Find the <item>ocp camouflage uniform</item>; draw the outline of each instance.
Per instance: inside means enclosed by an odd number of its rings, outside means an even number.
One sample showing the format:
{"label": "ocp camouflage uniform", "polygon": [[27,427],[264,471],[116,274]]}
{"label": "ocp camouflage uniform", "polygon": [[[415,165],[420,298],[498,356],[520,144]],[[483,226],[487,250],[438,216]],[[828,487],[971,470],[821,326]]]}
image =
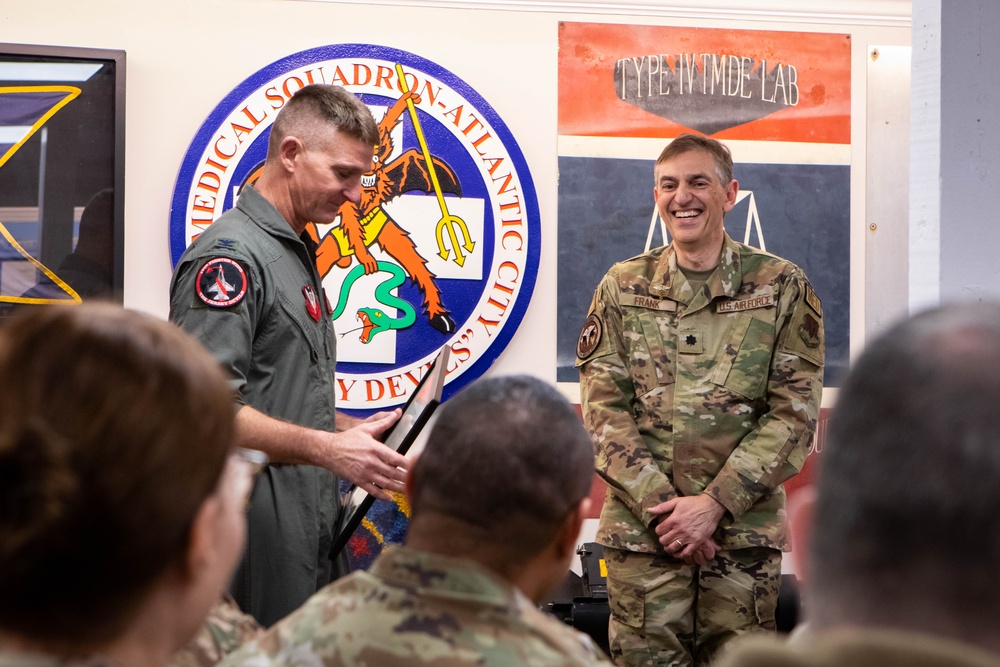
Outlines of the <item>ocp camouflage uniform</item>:
{"label": "ocp camouflage uniform", "polygon": [[210,667],[217,664],[227,655],[262,634],[265,630],[252,616],[241,611],[233,598],[225,593],[223,597],[211,610],[195,636],[187,645],[173,655],[169,663],[169,667]]}
{"label": "ocp camouflage uniform", "polygon": [[[578,346],[583,415],[595,442],[597,471],[609,484],[596,539],[605,546],[612,619],[610,631],[613,655],[618,663],[632,665],[676,665],[707,664],[723,642],[742,632],[773,629],[781,550],[787,550],[782,483],[801,469],[814,433],[821,398],[824,338],[820,303],[802,270],[793,264],[725,237],[719,264],[696,295],[677,265],[674,250],[668,245],[614,265],[597,288]],[[658,542],[650,509],[674,497],[708,493],[727,509],[713,537],[722,549],[712,564],[701,569],[669,556]]]}
{"label": "ocp camouflage uniform", "polygon": [[311,666],[446,667],[530,667],[603,665],[609,663],[591,639],[541,611],[512,584],[470,561],[440,556],[402,546],[387,547],[368,571],[358,571],[337,581],[313,596],[302,608],[267,631],[261,638],[228,657],[221,665],[233,667]]}

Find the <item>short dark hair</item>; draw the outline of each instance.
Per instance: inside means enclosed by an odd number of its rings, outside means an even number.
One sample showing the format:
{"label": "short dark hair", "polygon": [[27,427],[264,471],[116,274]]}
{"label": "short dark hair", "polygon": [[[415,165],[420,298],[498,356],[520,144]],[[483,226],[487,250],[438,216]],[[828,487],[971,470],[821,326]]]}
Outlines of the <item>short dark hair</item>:
{"label": "short dark hair", "polygon": [[172,564],[181,562],[196,511],[218,484],[231,444],[234,412],[232,394],[217,363],[191,337],[167,322],[113,305],[90,302],[77,306],[36,306],[0,329],[0,628],[26,637],[79,643],[106,641],[116,638],[156,581]]}
{"label": "short dark hair", "polygon": [[489,532],[501,546],[508,543],[527,556],[534,555],[553,539],[554,530],[589,492],[594,472],[593,445],[580,419],[566,399],[549,384],[524,374],[479,380],[455,395],[440,408],[425,448],[412,469],[411,502],[414,520],[426,513],[437,513]]}
{"label": "short dark hair", "polygon": [[663,162],[681,154],[693,151],[701,151],[709,153],[712,157],[716,166],[716,171],[722,185],[726,187],[733,179],[733,161],[730,151],[726,145],[714,139],[694,134],[686,133],[678,136],[665,147],[659,156],[655,164],[657,166]]}
{"label": "short dark hair", "polygon": [[268,155],[276,155],[281,142],[288,136],[296,136],[305,141],[312,139],[317,121],[331,125],[340,132],[352,138],[362,140],[373,148],[379,144],[379,134],[377,125],[368,107],[357,97],[342,87],[328,84],[310,84],[297,91],[281,108],[271,128],[268,147]]}
{"label": "short dark hair", "polygon": [[996,399],[1000,394],[1000,304],[974,303],[939,306],[899,323],[866,347],[839,393],[821,460],[811,548],[812,614],[819,624],[836,622],[887,625],[968,637],[995,637],[995,613],[1000,595],[1000,511],[1000,431],[997,427]]}

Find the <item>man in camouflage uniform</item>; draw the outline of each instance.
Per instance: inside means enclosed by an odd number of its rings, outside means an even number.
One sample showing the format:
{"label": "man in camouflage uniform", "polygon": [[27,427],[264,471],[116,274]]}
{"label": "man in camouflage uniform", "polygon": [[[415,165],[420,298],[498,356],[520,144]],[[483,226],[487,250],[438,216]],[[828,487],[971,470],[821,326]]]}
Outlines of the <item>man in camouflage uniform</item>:
{"label": "man in camouflage uniform", "polygon": [[728,149],[716,140],[684,134],[666,147],[656,162],[654,196],[673,243],[614,265],[597,288],[577,348],[584,418],[596,446],[596,467],[609,486],[596,537],[606,547],[612,657],[621,665],[705,665],[728,640],[742,633],[773,629],[782,550],[786,549],[783,482],[800,470],[812,438],[820,404],[824,350],[821,305],[803,271],[791,263],[734,241],[724,232],[723,217],[734,206],[738,190]]}
{"label": "man in camouflage uniform", "polygon": [[557,391],[539,380],[524,375],[481,380],[456,395],[441,407],[425,448],[412,469],[407,484],[412,514],[405,545],[386,549],[367,572],[356,572],[324,588],[296,612],[227,659],[222,665],[402,666],[582,666],[608,663],[593,641],[536,606],[567,573],[583,518],[587,515],[594,460],[591,441],[571,406]]}

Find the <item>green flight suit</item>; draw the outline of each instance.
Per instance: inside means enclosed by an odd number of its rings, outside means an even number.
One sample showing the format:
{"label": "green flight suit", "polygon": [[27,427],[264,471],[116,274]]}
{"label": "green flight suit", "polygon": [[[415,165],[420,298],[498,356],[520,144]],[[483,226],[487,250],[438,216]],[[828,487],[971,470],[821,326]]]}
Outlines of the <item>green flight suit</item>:
{"label": "green flight suit", "polygon": [[[175,269],[171,285],[170,319],[199,339],[229,373],[238,402],[278,419],[319,430],[335,431],[335,332],[315,262],[315,246],[308,237],[298,238],[277,210],[251,186],[245,189],[234,207],[209,226],[184,252]],[[270,464],[257,479],[248,512],[248,545],[231,590],[239,605],[266,627],[288,614],[335,576],[328,555],[340,513],[338,479],[329,471],[315,466]],[[198,285],[203,268],[227,260],[235,261],[245,274],[246,292],[230,306],[211,305],[199,295]],[[347,571],[346,562],[341,558],[337,575]]]}

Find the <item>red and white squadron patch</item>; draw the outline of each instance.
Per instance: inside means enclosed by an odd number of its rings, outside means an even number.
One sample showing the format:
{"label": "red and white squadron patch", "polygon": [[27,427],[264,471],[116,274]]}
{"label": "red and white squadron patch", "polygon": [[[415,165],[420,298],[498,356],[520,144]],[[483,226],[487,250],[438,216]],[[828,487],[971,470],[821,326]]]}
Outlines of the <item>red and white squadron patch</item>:
{"label": "red and white squadron patch", "polygon": [[209,306],[218,307],[230,307],[236,305],[242,301],[247,292],[248,280],[244,269],[237,261],[224,257],[216,257],[205,263],[198,274],[195,287],[198,297]]}

